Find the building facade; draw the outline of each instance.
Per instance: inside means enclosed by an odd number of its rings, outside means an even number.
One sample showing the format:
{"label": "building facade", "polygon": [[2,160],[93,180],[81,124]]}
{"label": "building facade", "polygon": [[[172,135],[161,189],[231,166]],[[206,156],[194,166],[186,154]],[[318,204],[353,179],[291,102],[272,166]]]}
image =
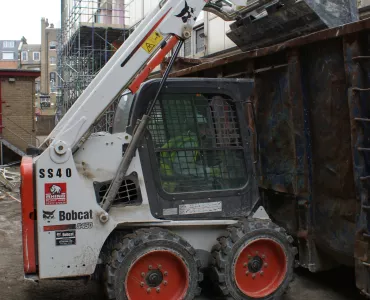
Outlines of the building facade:
{"label": "building facade", "polygon": [[18,67],[19,53],[19,47],[21,43],[21,40],[0,40],[0,68],[3,69],[17,69]]}
{"label": "building facade", "polygon": [[41,53],[40,57],[41,67],[41,71],[39,103],[36,104],[40,115],[55,116],[58,86],[60,82],[57,72],[57,58],[58,36],[60,32],[60,28],[55,28],[53,24],[49,24],[48,19],[42,18],[41,21]]}
{"label": "building facade", "polygon": [[[19,60],[19,68],[22,70],[28,70],[41,71],[41,45],[39,44],[27,44],[26,38],[25,40],[24,38],[20,45]],[[35,79],[35,85],[36,101],[36,105],[39,99],[40,87],[40,77],[39,77]]]}
{"label": "building facade", "polygon": [[20,50],[20,69],[25,70],[35,70],[40,71],[41,69],[41,45],[39,44],[27,44],[27,42],[23,42],[21,45]]}

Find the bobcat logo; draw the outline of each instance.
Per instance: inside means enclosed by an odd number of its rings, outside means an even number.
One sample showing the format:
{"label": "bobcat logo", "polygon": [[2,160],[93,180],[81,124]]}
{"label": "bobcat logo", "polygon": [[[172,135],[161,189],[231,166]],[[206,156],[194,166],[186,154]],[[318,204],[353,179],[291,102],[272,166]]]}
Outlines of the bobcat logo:
{"label": "bobcat logo", "polygon": [[53,184],[50,188],[50,193],[53,195],[60,195],[62,191],[62,188],[59,186],[54,184],[54,186]]}
{"label": "bobcat logo", "polygon": [[43,219],[46,220],[50,220],[55,218],[54,213],[55,213],[55,209],[54,211],[44,211],[43,209]]}
{"label": "bobcat logo", "polygon": [[194,22],[196,19],[195,15],[194,17],[195,9],[190,7],[187,3],[187,1],[185,1],[185,6],[179,14],[174,16],[182,19],[183,23],[187,23],[188,20],[192,18],[193,18]]}

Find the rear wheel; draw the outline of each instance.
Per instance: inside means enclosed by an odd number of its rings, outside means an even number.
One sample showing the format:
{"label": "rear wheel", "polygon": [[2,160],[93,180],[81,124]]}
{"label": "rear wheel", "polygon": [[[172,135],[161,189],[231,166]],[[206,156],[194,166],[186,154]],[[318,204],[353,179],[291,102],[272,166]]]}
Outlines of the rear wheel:
{"label": "rear wheel", "polygon": [[109,299],[114,299],[119,300],[123,299],[138,300],[149,298],[154,300],[159,299],[177,300],[182,299],[192,299],[201,292],[198,283],[203,279],[203,274],[199,272],[200,265],[200,261],[196,258],[195,251],[186,241],[170,231],[158,228],[152,228],[150,229],[141,229],[125,236],[112,252],[110,262],[106,268],[105,281],[106,291]]}
{"label": "rear wheel", "polygon": [[291,244],[293,239],[284,232],[286,231],[268,220],[245,220],[236,225],[228,228],[229,234],[218,239],[219,243],[214,246],[212,251],[213,259],[213,269],[218,281],[218,284],[223,294],[236,299],[256,299],[271,300],[280,299],[288,287],[293,277],[294,258],[297,251]]}

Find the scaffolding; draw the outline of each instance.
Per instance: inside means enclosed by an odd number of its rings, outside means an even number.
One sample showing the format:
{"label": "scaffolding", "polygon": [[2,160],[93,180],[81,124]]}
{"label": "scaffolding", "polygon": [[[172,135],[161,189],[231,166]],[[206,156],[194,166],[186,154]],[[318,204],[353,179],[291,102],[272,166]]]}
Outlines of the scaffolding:
{"label": "scaffolding", "polygon": [[[64,0],[62,3],[62,17],[61,32],[59,37],[58,50],[58,60],[59,90],[57,102],[57,108],[56,121],[58,121],[66,111],[70,108],[97,74],[99,72],[129,35],[129,31],[126,27],[125,19],[126,15],[124,0]],[[113,116],[115,109],[114,105],[109,108],[101,119],[96,129],[109,132],[112,125]]]}

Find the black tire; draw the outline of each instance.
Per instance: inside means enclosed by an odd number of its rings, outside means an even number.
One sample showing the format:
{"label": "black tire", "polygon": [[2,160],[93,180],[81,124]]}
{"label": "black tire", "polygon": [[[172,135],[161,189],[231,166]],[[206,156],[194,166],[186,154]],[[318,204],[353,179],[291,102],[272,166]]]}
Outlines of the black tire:
{"label": "black tire", "polygon": [[117,231],[119,230],[112,232],[105,242],[100,253],[100,254],[99,258],[100,262],[96,267],[95,271],[92,275],[91,279],[99,283],[104,285],[104,277],[105,269],[107,264],[110,264],[112,257],[111,255],[114,250],[116,250],[116,246],[123,240],[126,235],[132,232],[131,230],[130,232],[124,231]]}
{"label": "black tire", "polygon": [[[119,300],[128,299],[127,292],[129,293],[135,289],[139,289],[138,295],[135,294],[136,299],[144,299],[148,297],[141,295],[145,290],[152,294],[153,299],[162,298],[171,286],[171,279],[176,277],[177,279],[181,277],[175,275],[171,278],[170,273],[165,271],[166,268],[156,262],[151,255],[162,255],[165,259],[164,266],[171,263],[170,259],[174,259],[174,263],[180,263],[180,269],[183,269],[186,273],[187,282],[182,286],[184,293],[181,299],[191,299],[200,294],[201,290],[198,283],[203,280],[203,275],[200,271],[201,263],[197,257],[194,248],[186,241],[177,235],[167,230],[160,228],[144,228],[127,235],[117,244],[111,254],[111,258],[106,266],[104,278],[105,282],[105,288],[108,299],[112,299]],[[149,265],[145,272],[142,272],[142,264],[149,256],[154,265]],[[136,275],[139,268],[142,276],[139,281]],[[137,282],[140,287],[135,285],[135,287],[133,282]],[[150,280],[155,278],[154,284]],[[154,274],[155,277],[149,277]],[[177,266],[175,270],[179,269]],[[166,257],[167,253],[169,258]]]}
{"label": "black tire", "polygon": [[[212,264],[212,274],[214,275],[221,293],[226,297],[238,300],[246,299],[250,300],[254,299],[265,300],[276,300],[281,298],[288,288],[293,278],[293,271],[297,249],[292,246],[293,238],[287,235],[285,230],[268,220],[250,219],[241,220],[238,224],[229,227],[227,235],[218,238],[218,243],[213,247],[212,252],[213,259]],[[246,252],[242,252],[253,244],[266,242],[275,244],[283,250],[279,253],[284,254],[286,261],[282,263],[285,267],[281,273],[281,282],[275,290],[272,289],[270,294],[264,294],[267,292],[262,290],[259,295],[242,291],[238,286],[237,279],[245,281],[253,279],[254,280],[266,280],[255,276],[264,276],[260,274],[268,271],[262,267],[269,268],[266,256],[261,254],[266,263],[257,254],[254,258],[249,255],[243,264],[244,271],[243,275],[250,276],[245,280],[240,273],[241,265],[236,262],[244,261],[244,257],[238,260],[239,257],[245,256]],[[258,269],[253,268],[253,264],[256,260]],[[246,284],[249,286],[257,286],[253,285]]]}

